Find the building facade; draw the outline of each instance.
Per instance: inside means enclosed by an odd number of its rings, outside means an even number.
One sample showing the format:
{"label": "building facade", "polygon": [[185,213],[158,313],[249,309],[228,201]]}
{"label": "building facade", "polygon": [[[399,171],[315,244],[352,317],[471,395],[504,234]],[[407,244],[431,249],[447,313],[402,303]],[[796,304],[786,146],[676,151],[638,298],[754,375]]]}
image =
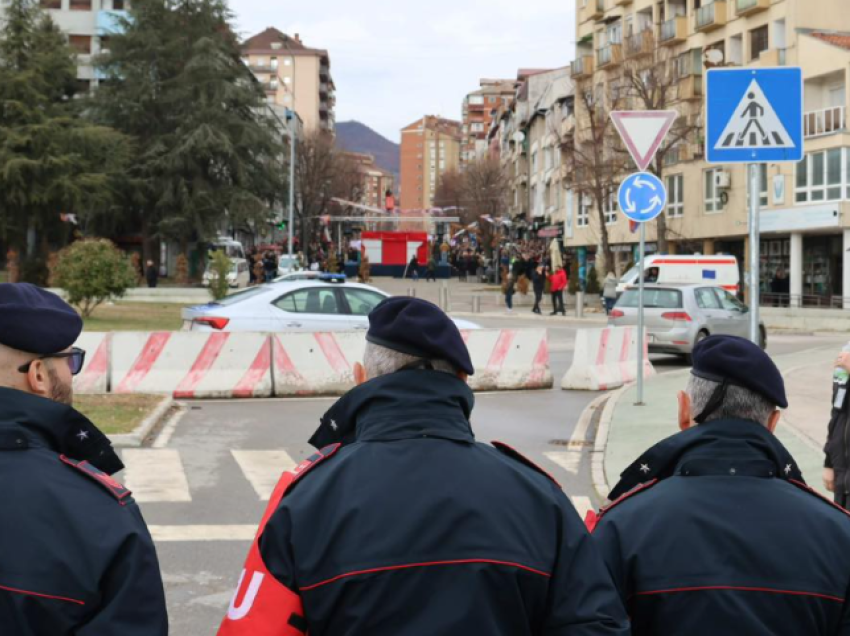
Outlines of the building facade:
{"label": "building facade", "polygon": [[473,92],[465,97],[462,109],[462,132],[463,136],[461,152],[461,163],[464,165],[486,155],[489,149],[488,140],[488,134],[495,114],[499,112],[499,108],[507,105],[514,99],[517,83],[513,80],[503,80],[481,79],[479,90]]}
{"label": "building facade", "polygon": [[335,128],[335,88],[331,73],[330,56],[326,50],[307,48],[296,33],[292,38],[272,27],[246,40],[242,47],[243,60],[264,88],[270,103],[294,110],[302,119],[306,131],[322,130],[333,132]]}
{"label": "building facade", "polygon": [[434,196],[439,186],[440,176],[449,170],[458,170],[460,163],[462,136],[462,126],[460,122],[441,118],[436,116],[427,116],[402,129],[401,137],[400,200],[402,209],[425,210],[433,207]]}
{"label": "building facade", "polygon": [[[651,64],[667,69],[667,107],[680,111],[679,123],[688,133],[669,148],[657,168],[668,187],[669,203],[666,212],[668,251],[674,253],[733,254],[747,270],[748,179],[743,165],[708,165],[704,160],[704,74],[709,67],[802,66],[805,83],[805,160],[798,164],[770,164],[761,167],[761,291],[768,294],[775,289],[774,278],[781,269],[789,274],[792,304],[850,306],[850,137],[846,125],[850,57],[850,13],[842,0],[663,0],[577,0],[577,55],[572,67],[577,96],[577,124],[580,130],[590,124],[589,103],[602,112],[642,106],[624,83],[625,70]],[[581,194],[568,212],[565,244],[593,259],[599,248],[603,220],[620,272],[633,258],[637,238],[612,199],[601,213],[592,198]],[[658,239],[655,222],[646,227],[651,249]]]}
{"label": "building facade", "polygon": [[376,208],[385,210],[387,193],[395,193],[395,177],[393,173],[382,168],[375,163],[375,157],[369,154],[350,152],[342,153],[356,165],[363,179],[361,200],[356,202]]}

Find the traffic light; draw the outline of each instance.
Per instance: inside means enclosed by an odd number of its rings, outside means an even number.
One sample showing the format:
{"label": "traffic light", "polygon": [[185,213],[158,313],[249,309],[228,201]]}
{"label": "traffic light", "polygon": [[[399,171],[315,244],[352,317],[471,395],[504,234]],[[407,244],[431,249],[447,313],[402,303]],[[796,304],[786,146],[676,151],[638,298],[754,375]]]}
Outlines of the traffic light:
{"label": "traffic light", "polygon": [[277,229],[281,231],[286,231],[287,227],[287,223],[286,221],[282,221],[277,225]]}

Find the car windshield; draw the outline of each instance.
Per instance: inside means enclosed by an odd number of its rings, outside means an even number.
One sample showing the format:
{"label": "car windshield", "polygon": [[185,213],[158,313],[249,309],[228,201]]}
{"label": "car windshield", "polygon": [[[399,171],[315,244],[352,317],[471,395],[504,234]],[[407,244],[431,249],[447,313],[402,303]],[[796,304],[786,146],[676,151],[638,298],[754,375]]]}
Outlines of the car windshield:
{"label": "car windshield", "polygon": [[234,305],[259,295],[268,291],[268,289],[263,287],[255,287],[234,293],[221,300],[211,304],[222,306],[229,306]]}
{"label": "car windshield", "polygon": [[639,270],[637,265],[629,270],[621,277],[620,282],[623,283],[628,283],[637,278],[638,272]]}
{"label": "car windshield", "polygon": [[[678,290],[666,289],[644,289],[644,307],[650,309],[675,309],[682,308],[682,292]],[[623,293],[616,306],[619,308],[637,308],[639,300],[639,291],[636,289],[629,289]]]}

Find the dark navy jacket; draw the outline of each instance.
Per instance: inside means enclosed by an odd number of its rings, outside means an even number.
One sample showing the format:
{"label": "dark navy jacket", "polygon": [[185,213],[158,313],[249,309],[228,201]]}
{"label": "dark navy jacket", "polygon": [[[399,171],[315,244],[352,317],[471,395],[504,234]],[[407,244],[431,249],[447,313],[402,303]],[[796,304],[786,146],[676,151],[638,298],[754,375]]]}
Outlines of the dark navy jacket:
{"label": "dark navy jacket", "polygon": [[350,392],[329,411],[312,443],[318,446],[341,440],[345,445],[296,484],[271,519],[260,541],[261,555],[273,576],[302,597],[310,636],[520,636],[531,635],[598,636],[627,634],[626,617],[610,578],[584,526],[561,489],[551,479],[510,452],[475,442],[469,421],[474,399],[467,384],[445,373],[421,370],[401,372],[373,380]]}
{"label": "dark navy jacket", "polygon": [[726,420],[703,424],[659,443],[628,469],[611,497],[626,495],[601,515],[593,535],[626,602],[634,636],[654,635],[815,636],[850,635],[850,608],[847,603],[850,586],[850,518],[846,512],[806,488],[793,457],[767,429],[753,422]]}
{"label": "dark navy jacket", "polygon": [[67,406],[13,390],[0,388],[0,577],[0,634],[7,636],[166,636],[168,629],[164,593],[153,543],[140,513],[129,492],[107,475],[123,466],[106,438],[83,416]]}

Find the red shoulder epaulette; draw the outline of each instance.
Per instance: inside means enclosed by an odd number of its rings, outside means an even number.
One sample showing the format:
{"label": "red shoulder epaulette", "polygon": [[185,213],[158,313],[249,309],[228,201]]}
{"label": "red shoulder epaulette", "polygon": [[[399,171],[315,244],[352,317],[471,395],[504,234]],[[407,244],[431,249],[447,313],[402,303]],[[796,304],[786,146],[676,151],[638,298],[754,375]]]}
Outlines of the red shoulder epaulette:
{"label": "red shoulder epaulette", "polygon": [[562,487],[553,476],[542,468],[510,446],[501,442],[494,441],[491,442],[494,447],[502,453],[542,474],[547,477],[560,488]]}
{"label": "red shoulder epaulette", "polygon": [[597,514],[593,511],[588,511],[585,521],[588,531],[592,533],[601,519],[611,510],[628,499],[638,494],[647,490],[658,483],[658,478],[642,484],[624,494],[607,506],[602,508]]}
{"label": "red shoulder epaulette", "polygon": [[820,493],[813,488],[802,482],[792,479],[787,480],[795,486],[804,491],[817,497],[846,515],[850,516],[850,512],[846,509]]}
{"label": "red shoulder epaulette", "polygon": [[132,494],[130,490],[107,474],[101,471],[87,461],[77,461],[61,455],[60,460],[65,464],[77,470],[84,475],[97,483],[113,496],[122,505],[126,504]]}
{"label": "red shoulder epaulette", "polygon": [[291,471],[294,477],[293,482],[297,481],[304,477],[307,473],[320,463],[326,460],[332,456],[341,448],[342,444],[336,443],[321,449],[303,461]]}

